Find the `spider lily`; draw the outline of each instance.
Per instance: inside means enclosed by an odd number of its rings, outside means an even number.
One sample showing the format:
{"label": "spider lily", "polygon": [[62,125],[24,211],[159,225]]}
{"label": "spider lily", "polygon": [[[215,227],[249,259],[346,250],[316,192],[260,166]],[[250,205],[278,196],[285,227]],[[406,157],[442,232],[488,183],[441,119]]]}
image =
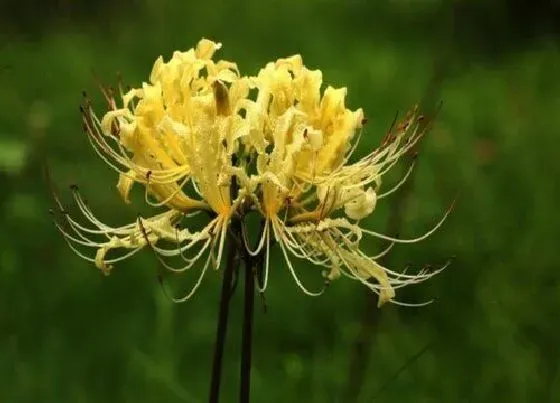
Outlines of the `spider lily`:
{"label": "spider lily", "polygon": [[[380,265],[377,260],[389,251],[393,244],[416,242],[424,239],[442,225],[450,210],[428,233],[413,239],[397,239],[363,227],[359,221],[373,213],[378,202],[399,188],[406,180],[413,168],[413,163],[402,180],[390,190],[381,191],[382,178],[404,155],[412,152],[427,130],[417,110],[413,110],[384,137],[380,147],[353,163],[349,162],[358,142],[365,121],[362,109],[351,111],[345,107],[346,89],[329,87],[322,91],[322,71],[307,69],[298,55],[268,63],[256,76],[242,76],[234,62],[212,60],[221,45],[204,39],[187,52],[175,52],[170,61],[156,60],[148,82],[121,94],[119,103],[110,91],[103,90],[110,109],[100,120],[87,100],[82,107],[84,128],[96,153],[119,174],[117,188],[125,203],[131,203],[129,193],[134,185],[144,186],[146,203],[166,211],[121,227],[109,227],[95,217],[77,190],[73,192],[76,203],[89,223],[86,227],[66,214],[57,198],[57,206],[64,216],[56,224],[74,251],[106,272],[115,264],[145,247],[152,249],[166,268],[175,272],[187,271],[206,253],[203,269],[193,289],[178,301],[191,298],[209,266],[219,267],[228,228],[233,218],[241,219],[248,210],[262,215],[265,226],[254,250],[248,246],[243,231],[244,246],[250,255],[265,254],[264,274],[257,287],[264,292],[268,283],[270,247],[277,243],[298,286],[308,295],[319,295],[323,290],[311,291],[302,284],[292,262],[292,257],[301,258],[324,268],[325,283],[342,276],[357,280],[379,295],[379,304],[394,300],[396,289],[425,280],[442,270],[410,274],[393,271]],[[178,224],[183,218],[200,211],[207,211],[212,219],[202,230],[192,232]],[[373,257],[360,250],[360,240],[367,236],[389,241],[389,246]],[[186,264],[178,269],[168,265],[164,258],[181,256]],[[120,257],[107,258],[109,252],[117,249],[126,251]],[[95,248],[95,257],[84,255],[82,247]],[[176,247],[166,248],[159,245],[164,241],[174,242]]]}
{"label": "spider lily", "polygon": [[[299,280],[290,256],[305,259],[318,266],[323,266],[326,283],[342,275],[357,280],[379,294],[379,305],[391,300],[395,295],[395,289],[422,281],[438,273],[442,269],[430,272],[423,270],[414,274],[398,273],[380,265],[377,260],[389,251],[393,244],[416,242],[426,238],[442,224],[449,212],[427,233],[415,239],[397,239],[360,227],[359,221],[373,213],[378,200],[386,197],[402,185],[412,170],[412,165],[401,182],[387,191],[379,193],[382,178],[403,156],[411,151],[426,132],[427,127],[421,128],[422,118],[415,109],[389,132],[378,149],[354,163],[347,163],[356,147],[362,126],[365,121],[362,110],[351,111],[345,107],[346,89],[327,87],[321,95],[322,76],[320,70],[310,71],[304,66],[300,55],[270,63],[253,79],[258,90],[257,99],[247,111],[247,115],[259,121],[259,138],[254,144],[258,173],[245,182],[248,189],[257,181],[262,182],[259,209],[267,222],[258,248],[267,247],[264,280],[260,291],[266,288],[269,268],[268,249],[272,237],[279,245],[297,285],[308,295],[318,295],[324,290],[310,291]],[[374,256],[368,256],[359,249],[359,242],[364,235],[391,241],[389,247]],[[270,152],[265,151],[267,145],[273,146]]]}

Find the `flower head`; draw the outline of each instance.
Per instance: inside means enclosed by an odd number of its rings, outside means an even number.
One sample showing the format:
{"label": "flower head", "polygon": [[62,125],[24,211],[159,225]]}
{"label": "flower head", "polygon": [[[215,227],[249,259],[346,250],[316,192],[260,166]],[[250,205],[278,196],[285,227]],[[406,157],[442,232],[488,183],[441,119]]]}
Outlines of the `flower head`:
{"label": "flower head", "polygon": [[[358,142],[365,120],[361,108],[353,111],[345,106],[346,88],[322,87],[322,71],[306,69],[299,54],[269,63],[254,76],[242,76],[235,63],[222,60],[216,62],[212,59],[221,44],[202,39],[196,47],[185,52],[175,52],[167,63],[159,56],[154,65],[148,82],[121,95],[119,102],[109,91],[104,91],[110,110],[99,120],[87,101],[82,109],[85,130],[94,148],[104,161],[119,173],[117,188],[126,203],[130,203],[129,192],[135,184],[145,187],[145,202],[165,210],[149,218],[142,218],[122,227],[109,227],[95,217],[75,188],[75,201],[90,224],[86,227],[64,213],[65,224],[56,223],[74,250],[106,272],[115,263],[146,247],[151,248],[170,271],[185,271],[206,254],[203,269],[193,290],[180,300],[188,299],[197,288],[209,266],[219,267],[227,231],[232,219],[242,219],[247,212],[256,212],[262,216],[264,227],[256,249],[245,246],[251,255],[266,254],[264,276],[259,286],[263,291],[267,285],[270,247],[277,242],[297,285],[308,294],[317,295],[301,283],[290,257],[305,259],[326,269],[323,273],[327,282],[342,275],[359,281],[380,295],[380,304],[393,299],[397,288],[424,280],[438,272],[409,274],[394,272],[376,262],[396,242],[414,242],[424,239],[440,226],[447,215],[430,231],[417,239],[404,240],[390,237],[362,227],[360,220],[372,214],[378,202],[398,188],[408,175],[392,189],[381,194],[381,179],[404,155],[411,152],[426,130],[416,109],[412,111],[385,136],[380,147],[353,163],[349,162]],[[390,246],[376,256],[369,256],[360,250],[359,243],[364,235],[391,241]],[[208,211],[211,221],[200,231],[192,231],[179,225],[183,218],[199,211]],[[164,257],[181,256],[186,264],[178,269],[165,264]],[[95,257],[85,256],[77,246],[95,248]],[[120,257],[107,257],[112,250],[125,250]],[[164,241],[174,242],[176,247],[166,248],[159,245]]]}

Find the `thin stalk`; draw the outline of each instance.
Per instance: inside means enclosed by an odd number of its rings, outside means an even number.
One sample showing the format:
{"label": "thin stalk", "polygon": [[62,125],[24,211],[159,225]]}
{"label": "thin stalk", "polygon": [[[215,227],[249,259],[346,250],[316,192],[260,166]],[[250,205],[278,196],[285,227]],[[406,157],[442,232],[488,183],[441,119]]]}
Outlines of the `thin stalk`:
{"label": "thin stalk", "polygon": [[228,248],[220,299],[218,319],[214,352],[212,370],[209,403],[219,403],[219,398],[224,348],[226,336],[229,313],[229,304],[234,290],[233,285],[233,275],[239,270],[239,261],[237,246],[231,234],[228,237]]}
{"label": "thin stalk", "polygon": [[245,280],[243,317],[242,338],[242,348],[241,355],[239,403],[249,403],[250,399],[251,362],[252,356],[252,344],[253,322],[254,307],[255,285],[255,279],[253,271],[253,263],[258,259],[254,259],[247,253],[245,256]]}
{"label": "thin stalk", "polygon": [[[249,403],[250,399],[250,382],[251,378],[253,329],[255,290],[255,281],[260,281],[259,279],[262,275],[265,257],[266,248],[262,249],[257,256],[251,256],[248,252],[246,247],[242,247],[245,266],[245,280],[243,317],[242,338],[241,364],[240,369],[240,378],[239,403]],[[257,239],[260,239],[264,230],[266,222],[261,219],[259,234]]]}

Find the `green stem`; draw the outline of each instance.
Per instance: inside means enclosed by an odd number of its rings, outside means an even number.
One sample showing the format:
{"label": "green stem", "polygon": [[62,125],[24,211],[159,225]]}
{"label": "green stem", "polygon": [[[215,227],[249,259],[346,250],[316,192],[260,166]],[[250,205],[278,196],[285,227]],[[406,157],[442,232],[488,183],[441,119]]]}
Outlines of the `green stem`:
{"label": "green stem", "polygon": [[212,369],[209,403],[219,403],[219,398],[224,348],[227,330],[230,300],[234,290],[232,286],[234,272],[237,272],[239,268],[239,259],[237,255],[238,252],[235,241],[230,234],[228,237],[228,249],[222,285],[219,309],[219,313],[216,336]]}
{"label": "green stem", "polygon": [[252,356],[252,343],[253,323],[254,307],[255,285],[255,279],[253,271],[253,264],[256,260],[247,253],[245,255],[245,280],[243,317],[242,338],[242,346],[241,357],[239,403],[249,403],[250,399],[251,362]]}

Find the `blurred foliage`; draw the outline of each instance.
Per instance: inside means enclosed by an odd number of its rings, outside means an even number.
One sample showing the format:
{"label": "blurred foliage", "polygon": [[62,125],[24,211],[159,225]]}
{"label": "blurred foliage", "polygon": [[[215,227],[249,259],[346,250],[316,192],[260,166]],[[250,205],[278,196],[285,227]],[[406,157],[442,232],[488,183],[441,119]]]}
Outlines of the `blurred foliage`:
{"label": "blurred foliage", "polygon": [[[421,244],[394,249],[389,265],[440,263],[455,254],[453,266],[429,283],[401,292],[401,300],[420,301],[435,297],[437,302],[423,309],[385,307],[368,356],[366,382],[360,386],[357,401],[416,402],[555,402],[560,398],[560,354],[556,329],[560,295],[556,230],[560,227],[557,149],[560,145],[560,57],[554,19],[558,14],[557,3],[482,2],[325,0],[167,2],[151,0],[119,2],[20,2],[2,1],[0,63],[0,100],[0,210],[2,217],[0,273],[0,402],[198,402],[206,400],[217,312],[220,272],[209,273],[195,299],[183,305],[173,305],[163,297],[155,276],[155,260],[148,252],[116,268],[113,276],[105,277],[71,253],[49,219],[50,200],[42,171],[46,160],[66,202],[71,205],[65,186],[77,182],[99,216],[114,224],[135,218],[139,205],[123,206],[115,190],[116,177],[94,154],[81,130],[78,106],[82,89],[99,99],[92,73],[112,83],[119,71],[131,85],[146,80],[155,57],[191,47],[203,36],[224,42],[220,57],[237,61],[243,73],[255,73],[267,61],[298,52],[310,68],[321,68],[328,84],[348,86],[350,106],[362,106],[370,119],[358,151],[364,153],[376,145],[396,114],[421,100],[444,101],[433,130],[423,144],[415,184],[403,216],[402,236],[418,233],[433,224],[459,191],[458,205],[443,229]],[[320,300],[302,296],[276,253],[267,298],[268,312],[256,311],[253,393],[255,402],[339,402],[344,400],[350,352],[360,327],[366,292],[356,282],[337,281]],[[232,401],[237,385],[240,296],[234,300],[226,356],[224,401]],[[393,199],[381,204],[370,224],[383,231]],[[385,386],[394,373],[427,344],[425,352]],[[309,281],[320,281],[316,268],[300,265]]]}

